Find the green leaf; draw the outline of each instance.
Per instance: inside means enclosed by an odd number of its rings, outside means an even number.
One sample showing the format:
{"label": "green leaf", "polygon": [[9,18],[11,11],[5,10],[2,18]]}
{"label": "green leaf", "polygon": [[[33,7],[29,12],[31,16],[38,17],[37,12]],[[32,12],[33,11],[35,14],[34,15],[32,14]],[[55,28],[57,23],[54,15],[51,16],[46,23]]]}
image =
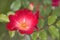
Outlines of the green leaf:
{"label": "green leaf", "polygon": [[7,16],[16,14],[12,11],[8,11],[10,12],[7,12]]}
{"label": "green leaf", "polygon": [[60,20],[56,23],[57,27],[59,27],[60,29]]}
{"label": "green leaf", "polygon": [[36,40],[39,34],[36,32],[35,32],[31,35],[33,40]]}
{"label": "green leaf", "polygon": [[29,4],[29,1],[27,0],[22,0],[22,4],[24,8],[28,8]]}
{"label": "green leaf", "polygon": [[48,29],[48,30],[50,33],[53,39],[58,38],[59,40],[59,31],[55,26],[51,25],[50,25]]}
{"label": "green leaf", "polygon": [[52,15],[60,16],[60,8],[58,7],[56,8],[52,11]]}
{"label": "green leaf", "polygon": [[49,16],[48,19],[48,25],[50,25],[54,23],[56,21],[57,17],[56,15],[51,15],[53,16]]}
{"label": "green leaf", "polygon": [[11,38],[15,36],[15,31],[9,31],[9,34]]}
{"label": "green leaf", "polygon": [[15,11],[20,9],[21,5],[21,4],[20,0],[17,0],[13,2],[10,7],[11,9],[11,10]]}
{"label": "green leaf", "polygon": [[51,5],[52,1],[50,0],[44,0],[43,3],[45,5]]}
{"label": "green leaf", "polygon": [[44,20],[43,19],[39,19],[38,27],[43,27],[44,25]]}
{"label": "green leaf", "polygon": [[43,10],[43,5],[40,6],[40,11],[42,16],[45,16],[45,14]]}
{"label": "green leaf", "polygon": [[0,14],[0,22],[9,22],[8,17],[4,14]]}
{"label": "green leaf", "polygon": [[40,11],[42,16],[48,16],[50,14],[51,10],[51,6],[45,6],[41,5],[40,7]]}
{"label": "green leaf", "polygon": [[40,40],[47,40],[47,34],[45,30],[41,30],[39,34]]}

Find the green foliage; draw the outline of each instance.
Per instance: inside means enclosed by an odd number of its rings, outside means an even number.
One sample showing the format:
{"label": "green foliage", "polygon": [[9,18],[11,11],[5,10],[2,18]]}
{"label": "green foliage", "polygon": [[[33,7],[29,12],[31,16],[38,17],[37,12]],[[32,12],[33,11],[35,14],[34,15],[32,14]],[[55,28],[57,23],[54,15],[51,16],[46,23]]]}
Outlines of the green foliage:
{"label": "green foliage", "polygon": [[15,0],[11,0],[9,1],[10,0],[5,0],[4,2],[4,0],[0,0],[0,14],[1,12],[5,14],[9,11],[10,11],[10,4]]}
{"label": "green foliage", "polygon": [[42,27],[43,29],[44,25],[44,20],[43,19],[39,19],[38,27]]}
{"label": "green foliage", "polygon": [[51,15],[53,16],[49,16],[48,19],[48,25],[50,25],[54,23],[56,21],[57,17],[56,15]]}
{"label": "green foliage", "polygon": [[55,40],[56,38],[59,39],[59,31],[54,25],[50,25],[48,29],[48,30],[50,33],[53,39]]}
{"label": "green foliage", "polygon": [[60,20],[56,23],[57,27],[59,27],[60,29]]}
{"label": "green foliage", "polygon": [[10,12],[7,12],[7,16],[16,14],[12,11],[8,11]]}
{"label": "green foliage", "polygon": [[41,5],[40,8],[41,15],[44,16],[44,17],[49,15],[51,11],[51,6],[45,6]]}
{"label": "green foliage", "polygon": [[47,40],[47,34],[45,30],[41,30],[39,34],[40,40]]}
{"label": "green foliage", "polygon": [[22,6],[24,8],[28,8],[29,4],[29,1],[27,0],[23,0],[25,1],[22,0]]}
{"label": "green foliage", "polygon": [[4,14],[0,14],[0,22],[9,22],[8,17]]}
{"label": "green foliage", "polygon": [[36,40],[38,36],[38,33],[36,32],[34,32],[31,37],[32,37],[32,40]]}
{"label": "green foliage", "polygon": [[58,8],[60,7],[56,8],[52,11],[52,15],[60,16],[60,8]]}
{"label": "green foliage", "polygon": [[10,37],[14,37],[15,33],[15,31],[9,31],[9,33]]}
{"label": "green foliage", "polygon": [[19,10],[19,9],[21,6],[21,1],[19,0],[17,0],[13,2],[10,7],[11,9],[11,10],[15,11]]}
{"label": "green foliage", "polygon": [[43,3],[45,5],[51,5],[52,1],[53,0],[44,0]]}

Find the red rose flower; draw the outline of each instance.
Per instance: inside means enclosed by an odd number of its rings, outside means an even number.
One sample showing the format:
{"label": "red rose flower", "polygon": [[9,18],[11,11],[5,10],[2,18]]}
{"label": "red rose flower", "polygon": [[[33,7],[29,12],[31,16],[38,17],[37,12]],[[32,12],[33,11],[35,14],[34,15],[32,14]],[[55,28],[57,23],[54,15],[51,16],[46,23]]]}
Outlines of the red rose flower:
{"label": "red rose flower", "polygon": [[52,6],[59,6],[59,0],[52,0]]}
{"label": "red rose flower", "polygon": [[19,10],[14,13],[17,13],[13,15],[9,15],[9,19],[10,21],[7,25],[7,29],[11,31],[17,30],[22,34],[29,34],[33,33],[34,29],[36,29],[37,23],[38,23],[38,19],[36,15],[34,14],[33,13],[31,10],[26,9],[22,9],[20,10]]}

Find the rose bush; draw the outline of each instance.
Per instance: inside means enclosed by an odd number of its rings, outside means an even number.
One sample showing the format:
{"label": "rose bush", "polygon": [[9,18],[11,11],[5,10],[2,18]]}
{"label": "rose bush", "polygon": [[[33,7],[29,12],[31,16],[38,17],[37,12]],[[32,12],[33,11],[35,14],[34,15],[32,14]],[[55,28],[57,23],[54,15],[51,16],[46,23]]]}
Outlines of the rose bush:
{"label": "rose bush", "polygon": [[60,34],[60,0],[7,0],[3,1],[5,0],[0,0],[0,40],[60,40],[59,38]]}

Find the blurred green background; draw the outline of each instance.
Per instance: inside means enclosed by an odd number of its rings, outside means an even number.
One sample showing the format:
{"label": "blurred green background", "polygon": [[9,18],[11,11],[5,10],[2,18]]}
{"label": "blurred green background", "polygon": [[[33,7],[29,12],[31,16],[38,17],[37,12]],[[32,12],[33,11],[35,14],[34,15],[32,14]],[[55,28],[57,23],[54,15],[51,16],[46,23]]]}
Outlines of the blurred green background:
{"label": "blurred green background", "polygon": [[[58,7],[54,7],[50,4],[52,4],[52,0],[0,0],[0,40],[60,40],[59,38],[60,36],[60,4]],[[11,12],[12,15],[16,10],[18,10],[22,8],[26,8],[30,9],[29,5],[30,5],[31,2],[34,3],[34,9],[31,11],[35,12],[36,8],[36,7],[39,3],[39,7],[40,15],[44,17],[44,21],[43,19],[39,19],[38,28],[42,28],[40,31],[36,32],[35,32],[29,36],[27,36],[29,35],[25,36],[21,34],[16,31],[15,32],[11,32],[6,29],[6,25],[8,21],[9,21],[8,16]]]}

